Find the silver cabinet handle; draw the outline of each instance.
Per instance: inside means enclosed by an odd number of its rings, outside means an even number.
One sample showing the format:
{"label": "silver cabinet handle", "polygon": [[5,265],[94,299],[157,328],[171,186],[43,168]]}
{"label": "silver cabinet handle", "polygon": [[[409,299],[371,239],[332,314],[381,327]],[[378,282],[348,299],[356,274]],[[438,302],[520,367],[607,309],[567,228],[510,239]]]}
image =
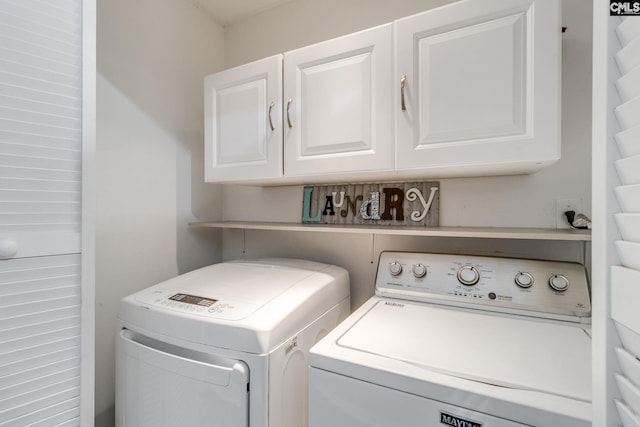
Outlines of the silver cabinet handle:
{"label": "silver cabinet handle", "polygon": [[401,90],[401,109],[406,112],[405,95],[406,75],[403,75],[400,82]]}
{"label": "silver cabinet handle", "polygon": [[293,100],[290,98],[287,103],[287,119],[288,127],[291,128],[293,127],[290,118],[290,108]]}
{"label": "silver cabinet handle", "polygon": [[275,128],[272,121],[272,111],[275,104],[274,102],[271,102],[269,106],[268,112],[268,116],[269,124],[271,131],[274,131],[275,129]]}

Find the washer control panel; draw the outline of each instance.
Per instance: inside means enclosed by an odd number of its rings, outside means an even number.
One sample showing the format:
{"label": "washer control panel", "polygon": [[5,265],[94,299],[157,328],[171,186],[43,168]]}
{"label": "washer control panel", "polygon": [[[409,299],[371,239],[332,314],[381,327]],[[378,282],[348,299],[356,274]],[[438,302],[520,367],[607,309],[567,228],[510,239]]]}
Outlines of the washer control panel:
{"label": "washer control panel", "polygon": [[591,316],[590,294],[584,266],[576,263],[493,257],[402,252],[381,252],[376,279],[376,294],[389,297],[471,307],[477,306],[491,310],[508,312],[521,311],[541,317],[555,318],[574,317],[581,321]]}

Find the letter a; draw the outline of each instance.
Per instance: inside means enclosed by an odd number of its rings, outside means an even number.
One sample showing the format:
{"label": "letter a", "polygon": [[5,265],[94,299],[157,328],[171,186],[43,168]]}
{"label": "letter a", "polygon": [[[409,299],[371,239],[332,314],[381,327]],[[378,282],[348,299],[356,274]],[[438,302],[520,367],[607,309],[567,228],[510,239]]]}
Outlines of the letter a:
{"label": "letter a", "polygon": [[331,217],[335,215],[333,199],[333,196],[326,196],[326,200],[324,210],[322,211],[322,215],[327,215],[328,213]]}

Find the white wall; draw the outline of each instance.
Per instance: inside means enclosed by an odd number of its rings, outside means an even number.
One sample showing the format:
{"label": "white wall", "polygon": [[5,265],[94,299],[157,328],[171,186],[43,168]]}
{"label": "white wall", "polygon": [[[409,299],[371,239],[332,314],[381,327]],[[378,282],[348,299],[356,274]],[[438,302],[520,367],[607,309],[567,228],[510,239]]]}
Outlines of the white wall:
{"label": "white wall", "polygon": [[[589,216],[591,209],[591,58],[592,10],[581,0],[563,0],[563,25],[569,29],[563,36],[562,107],[562,160],[535,175],[441,180],[440,224],[444,226],[495,226],[556,228],[556,198],[581,198],[584,212]],[[232,66],[389,21],[400,16],[441,4],[443,1],[328,0],[321,2],[310,0],[298,0],[226,28],[225,33],[225,66]],[[244,236],[238,231],[224,231],[224,259],[276,254],[311,258],[336,263],[351,271],[356,305],[372,292],[374,262],[370,262],[371,236],[343,236],[302,233],[288,233],[283,236],[268,232],[246,232]],[[283,221],[299,222],[301,217],[302,186],[267,188],[226,185],[223,190],[223,218],[228,220]],[[491,241],[479,243],[454,239],[410,241],[402,238],[378,238],[373,252],[389,247],[456,252],[495,253],[556,258],[563,253],[562,245],[543,245],[520,242],[515,246]],[[583,246],[568,250],[566,257],[571,260],[582,261],[588,251]],[[537,252],[529,251],[534,247],[538,248]]]}
{"label": "white wall", "polygon": [[223,28],[189,1],[163,0],[109,0],[98,2],[97,66],[98,70],[97,93],[96,298],[96,426],[114,426],[113,413],[115,373],[114,362],[117,304],[121,297],[183,272],[221,260],[221,238],[219,232],[187,230],[187,221],[221,218],[221,195],[219,186],[203,184],[203,98],[202,83],[204,75],[220,70],[223,62]]}
{"label": "white wall", "polygon": [[363,0],[295,0],[252,17],[225,27],[225,67],[227,68],[329,39],[389,22],[395,19],[449,3],[455,0]]}

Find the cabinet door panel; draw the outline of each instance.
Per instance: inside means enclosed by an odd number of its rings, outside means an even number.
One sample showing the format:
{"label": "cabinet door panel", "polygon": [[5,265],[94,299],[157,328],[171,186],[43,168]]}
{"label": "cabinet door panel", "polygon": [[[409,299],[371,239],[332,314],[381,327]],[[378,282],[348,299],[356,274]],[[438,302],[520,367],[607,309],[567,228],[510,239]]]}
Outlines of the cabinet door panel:
{"label": "cabinet door panel", "polygon": [[[398,82],[406,75],[405,95],[406,109],[396,108],[397,169],[440,169],[443,175],[495,174],[534,171],[557,160],[560,154],[559,132],[560,96],[560,34],[559,3],[554,0],[479,0],[472,2],[461,2],[396,21],[395,47],[397,58],[395,75]],[[398,84],[396,95],[399,100],[402,94]]]}
{"label": "cabinet door panel", "polygon": [[222,143],[217,145],[217,162],[222,165],[247,162],[267,161],[267,152],[264,142],[267,138],[266,118],[263,113],[266,100],[266,82],[264,78],[241,85],[219,90],[217,98],[218,105],[216,119],[218,132],[217,137]]}
{"label": "cabinet door panel", "polygon": [[391,86],[392,28],[390,24],[286,53],[284,67],[284,101],[291,99],[289,111],[290,129],[285,111],[285,176],[320,176],[342,174],[348,175],[355,172],[393,169],[393,122],[391,106]]}
{"label": "cabinet door panel", "polygon": [[281,118],[282,54],[205,77],[205,181],[217,182],[264,180],[282,177],[282,122]]}
{"label": "cabinet door panel", "polygon": [[301,156],[306,157],[321,154],[341,153],[353,151],[372,150],[370,123],[371,107],[371,51],[356,56],[337,59],[300,69],[299,74],[302,93],[301,98],[307,101],[300,112],[302,137],[300,141]]}
{"label": "cabinet door panel", "polygon": [[524,48],[522,14],[442,34],[423,38],[418,44],[419,70],[417,77],[418,98],[423,104],[418,107],[420,136],[417,141],[418,145],[472,139],[525,134],[523,113],[526,109],[526,90],[522,71]]}

